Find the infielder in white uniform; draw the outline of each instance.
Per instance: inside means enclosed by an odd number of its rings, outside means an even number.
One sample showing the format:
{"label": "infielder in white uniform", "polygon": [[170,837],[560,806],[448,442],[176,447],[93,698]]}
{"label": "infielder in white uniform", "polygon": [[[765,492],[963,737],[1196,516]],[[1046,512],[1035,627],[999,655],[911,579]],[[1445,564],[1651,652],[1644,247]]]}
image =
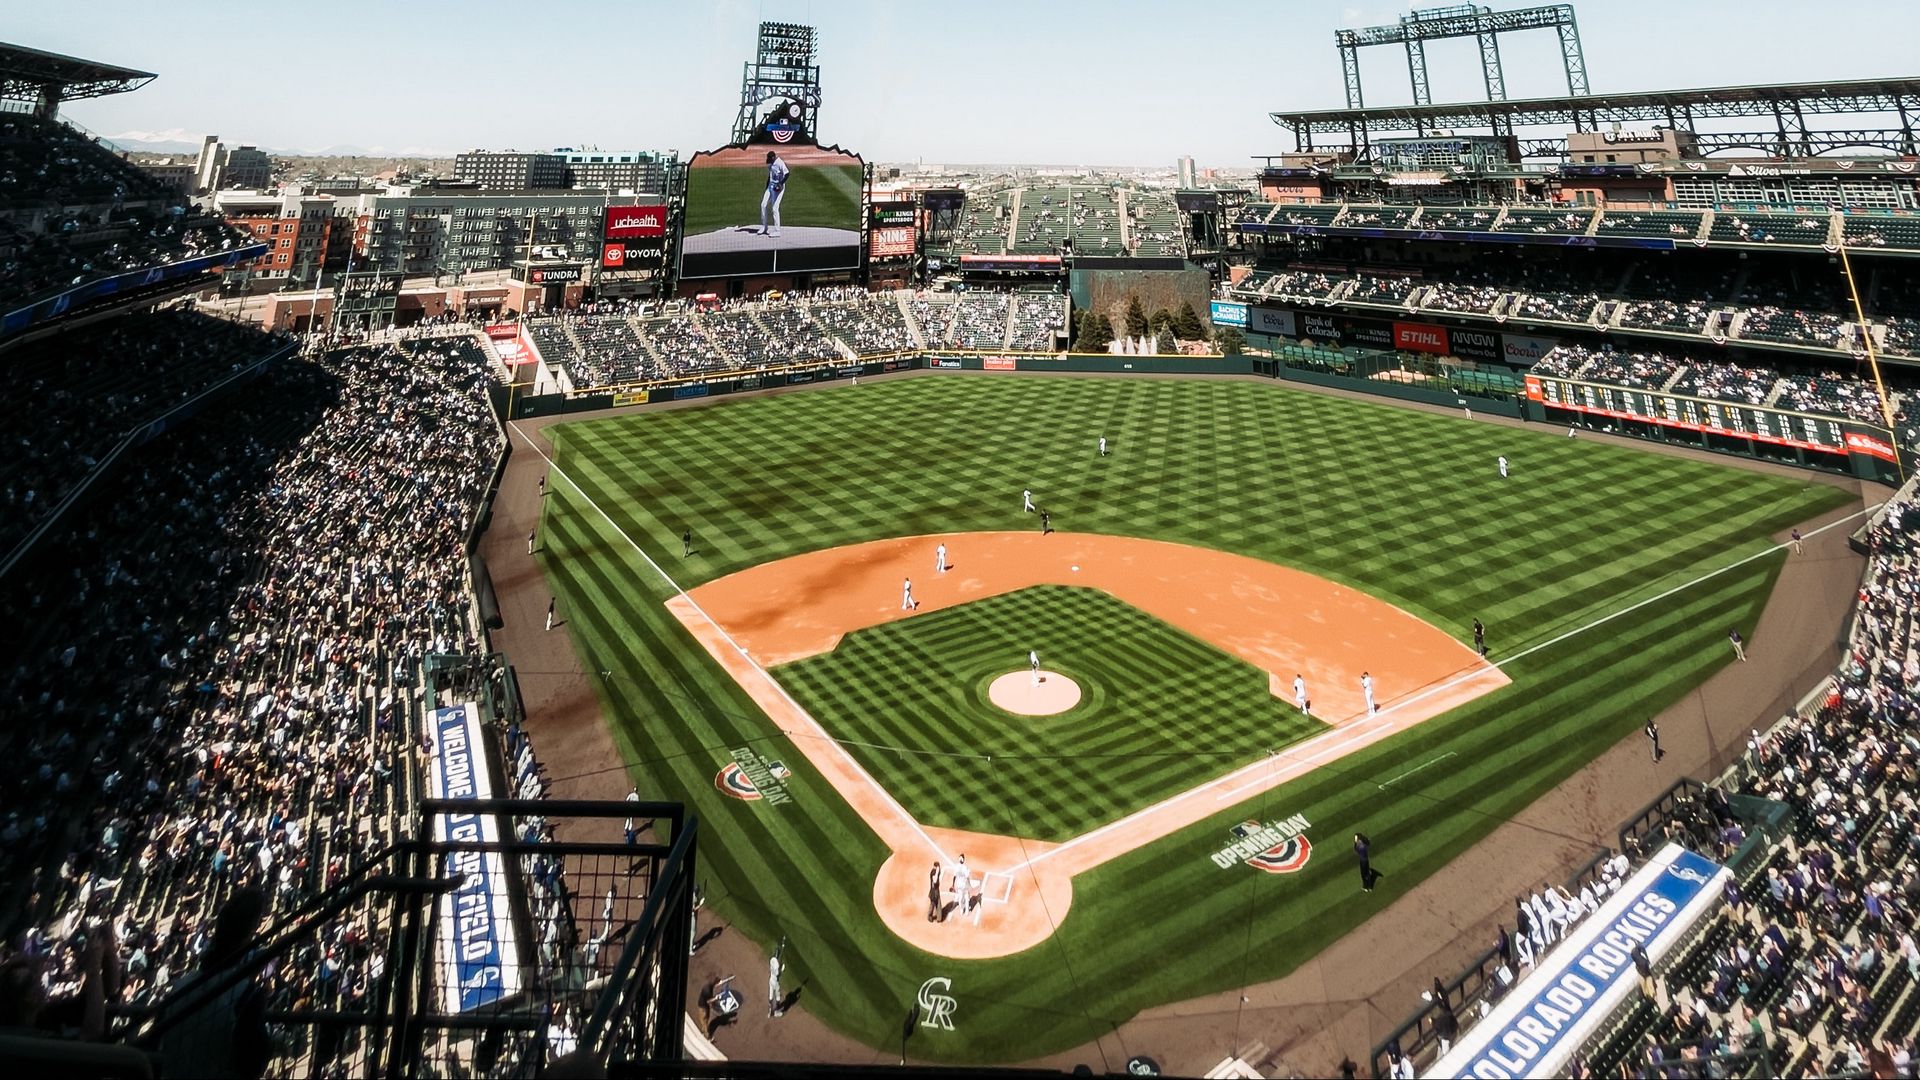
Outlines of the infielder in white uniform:
{"label": "infielder in white uniform", "polygon": [[[761,205],[761,223],[763,235],[778,236],[780,227],[780,205],[790,170],[784,162],[778,159],[775,152],[769,150],[766,156],[768,170],[767,184]],[[771,210],[771,227],[769,227],[769,214]]]}
{"label": "infielder in white uniform", "polygon": [[901,605],[901,610],[917,610],[917,602],[913,597],[911,590],[911,579],[903,579],[903,591]]}
{"label": "infielder in white uniform", "polygon": [[1304,714],[1310,715],[1310,703],[1307,696],[1306,685],[1303,678],[1300,674],[1296,674],[1293,683],[1293,692],[1297,708]]}
{"label": "infielder in white uniform", "polygon": [[945,544],[942,543],[936,546],[936,573],[944,573],[947,569],[947,549]]}
{"label": "infielder in white uniform", "polygon": [[1508,477],[1509,471],[1508,459],[1503,454],[1497,458],[1498,463],[1499,473],[1503,479]]}
{"label": "infielder in white uniform", "polygon": [[1030,513],[1034,512],[1035,508],[1032,501],[1030,489],[1023,489],[1023,512]]}
{"label": "infielder in white uniform", "polygon": [[767,1015],[771,1018],[781,1015],[780,1004],[784,996],[781,985],[782,965],[780,958],[776,955],[769,958],[768,993],[769,1010]]}
{"label": "infielder in white uniform", "polygon": [[1029,655],[1031,677],[1033,686],[1038,687],[1040,680],[1040,662],[1037,654],[1037,650],[1030,650]]}
{"label": "infielder in white uniform", "polygon": [[1107,456],[1107,440],[1105,436],[1101,436],[1098,442],[1099,456]]}
{"label": "infielder in white uniform", "polygon": [[1362,671],[1361,683],[1368,713],[1376,713],[1378,709],[1374,697],[1374,684],[1370,673]]}

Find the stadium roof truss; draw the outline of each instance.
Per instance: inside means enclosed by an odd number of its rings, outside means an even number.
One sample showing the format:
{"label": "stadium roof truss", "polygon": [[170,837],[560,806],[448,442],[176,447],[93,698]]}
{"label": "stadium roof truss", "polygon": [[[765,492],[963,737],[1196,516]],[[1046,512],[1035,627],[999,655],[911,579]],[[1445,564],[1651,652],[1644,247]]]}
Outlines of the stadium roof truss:
{"label": "stadium roof truss", "polygon": [[1415,105],[1432,104],[1425,49],[1426,41],[1465,37],[1475,37],[1480,51],[1483,78],[1489,100],[1505,100],[1506,90],[1498,43],[1498,34],[1549,28],[1557,31],[1570,95],[1579,96],[1590,92],[1573,6],[1564,4],[1503,11],[1469,4],[1411,11],[1393,24],[1335,31],[1336,46],[1341,56],[1348,109],[1364,108],[1358,50],[1363,47],[1398,44],[1405,47]]}
{"label": "stadium roof truss", "polygon": [[31,101],[42,104],[129,92],[140,88],[158,76],[153,73],[106,64],[0,42],[0,100]]}
{"label": "stadium roof truss", "polygon": [[[1427,135],[1464,129],[1512,134],[1516,128],[1556,126],[1593,133],[1613,124],[1651,123],[1694,133],[1703,154],[1742,146],[1785,157],[1814,157],[1844,147],[1871,147],[1902,155],[1916,154],[1915,122],[1920,119],[1920,77],[1638,92],[1445,104],[1419,104],[1269,114],[1275,123],[1293,133],[1296,152],[1350,152],[1363,156],[1375,135]],[[1823,129],[1808,123],[1815,116],[1877,117],[1897,121],[1897,127],[1851,127]],[[1697,132],[1697,121],[1750,118],[1768,121],[1766,131]],[[1522,157],[1557,157],[1565,155],[1561,139],[1522,139]],[[1316,142],[1316,136],[1344,136],[1345,143]]]}

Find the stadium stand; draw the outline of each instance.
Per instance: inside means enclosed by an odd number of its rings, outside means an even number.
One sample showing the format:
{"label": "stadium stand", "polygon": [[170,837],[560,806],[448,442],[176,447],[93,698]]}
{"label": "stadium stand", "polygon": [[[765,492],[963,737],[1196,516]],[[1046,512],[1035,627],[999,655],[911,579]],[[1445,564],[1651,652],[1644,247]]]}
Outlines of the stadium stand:
{"label": "stadium stand", "polygon": [[1064,298],[1053,294],[1021,294],[1016,296],[1012,312],[1012,329],[1007,346],[1012,350],[1035,352],[1054,350],[1056,336],[1065,325],[1066,307]]}
{"label": "stadium stand", "polygon": [[1127,193],[1126,206],[1134,254],[1142,256],[1177,256],[1185,254],[1185,242],[1172,192],[1162,189],[1140,189]]}
{"label": "stadium stand", "polygon": [[1422,209],[1418,206],[1396,205],[1349,205],[1339,221],[1342,227],[1401,229],[1411,228],[1414,217]]}
{"label": "stadium stand", "polygon": [[909,350],[916,347],[912,330],[894,294],[882,294],[871,298],[846,301],[816,303],[810,309],[814,321],[826,332],[843,343],[856,355],[875,355]]}
{"label": "stadium stand", "polygon": [[1729,210],[1716,213],[1707,238],[1714,242],[1819,247],[1825,245],[1832,222],[1830,214],[1744,213]]}
{"label": "stadium stand", "polygon": [[[1883,425],[1879,392],[1870,380],[1833,369],[1797,374],[1755,364],[1735,364],[1650,351],[1633,351],[1560,345],[1531,369],[1537,374],[1791,410]],[[1892,391],[1889,402],[1896,416],[1904,410],[1904,395]]]}
{"label": "stadium stand", "polygon": [[1598,223],[1596,235],[1666,238],[1676,241],[1691,240],[1698,235],[1704,215],[1700,211],[1640,210],[1609,209],[1602,214]]}
{"label": "stadium stand", "polygon": [[1309,204],[1287,204],[1280,206],[1270,223],[1302,226],[1329,226],[1347,209],[1344,205],[1313,203]]}
{"label": "stadium stand", "polygon": [[1920,250],[1920,218],[1908,215],[1881,215],[1847,214],[1843,226],[1843,243],[1850,246]]}
{"label": "stadium stand", "polygon": [[1014,226],[1014,243],[1012,249],[1014,253],[1045,254],[1058,251],[1070,233],[1070,188],[1063,186],[1027,187],[1019,197],[1019,214]]}
{"label": "stadium stand", "polygon": [[[391,346],[350,349],[270,368],[258,394],[232,395],[128,465],[117,499],[95,501],[42,572],[0,582],[10,609],[35,614],[5,629],[14,656],[32,660],[8,675],[4,700],[57,721],[7,735],[17,760],[28,762],[8,801],[4,879],[15,887],[13,939],[44,959],[44,986],[57,990],[82,978],[88,940],[116,943],[127,958],[115,1005],[149,1005],[176,988],[204,956],[217,915],[232,899],[257,890],[267,911],[294,909],[388,846],[409,823],[418,762],[411,750],[412,685],[425,655],[473,647],[465,541],[502,439],[486,400],[480,350],[423,345],[406,354]],[[334,922],[266,979],[269,1006],[352,1012],[365,1006],[383,966],[384,932],[355,911]]]}
{"label": "stadium stand", "polygon": [[955,305],[952,317],[951,343],[961,349],[995,350],[1005,348],[1009,331],[1010,295],[1005,293],[975,293],[963,294]]}
{"label": "stadium stand", "polygon": [[1589,208],[1574,209],[1544,208],[1513,208],[1508,210],[1497,231],[1506,232],[1524,232],[1541,234],[1580,235],[1586,232],[1593,218],[1593,211]]}
{"label": "stadium stand", "polygon": [[187,311],[171,311],[158,314],[122,316],[26,347],[8,359],[19,373],[14,391],[34,407],[16,410],[7,441],[10,450],[0,463],[0,511],[0,555],[10,552],[79,485],[122,438],[202,395],[237,372],[285,346],[286,338]]}
{"label": "stadium stand", "polygon": [[1484,232],[1492,230],[1494,221],[1499,217],[1499,209],[1491,207],[1430,207],[1422,216],[1420,223],[1423,229]]}

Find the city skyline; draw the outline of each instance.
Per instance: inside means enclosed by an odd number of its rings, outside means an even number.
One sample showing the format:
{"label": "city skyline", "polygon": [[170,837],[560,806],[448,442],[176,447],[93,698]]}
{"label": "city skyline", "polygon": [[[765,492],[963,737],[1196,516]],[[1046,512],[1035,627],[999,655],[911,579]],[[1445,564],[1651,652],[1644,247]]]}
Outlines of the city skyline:
{"label": "city skyline", "polygon": [[[106,138],[154,136],[191,143],[203,134],[284,151],[445,157],[469,149],[548,150],[562,145],[691,153],[725,143],[737,104],[740,73],[762,19],[806,22],[819,27],[823,91],[821,138],[880,162],[1167,168],[1187,154],[1199,168],[1246,169],[1254,156],[1293,148],[1266,114],[1275,110],[1337,108],[1345,103],[1333,29],[1391,22],[1409,5],[1282,5],[1269,13],[1205,19],[1193,9],[1140,1],[1037,7],[990,0],[964,9],[909,0],[895,4],[722,3],[694,6],[563,3],[542,7],[538,31],[521,8],[480,0],[443,19],[431,9],[405,9],[404,18],[362,2],[335,5],[324,29],[265,35],[259,72],[219,29],[228,14],[240,25],[259,21],[260,9],[225,2],[200,4],[189,22],[173,11],[108,1],[83,23],[47,7],[20,12],[7,32],[14,43],[156,72],[160,78],[136,93],[70,104],[65,115]],[[1621,0],[1577,7],[1593,92],[1899,75],[1912,67],[1904,45],[1920,19],[1903,4],[1853,3],[1847,19],[1797,20],[1785,4],[1694,3],[1684,27],[1675,27],[1672,4]],[[1501,38],[1509,98],[1565,93],[1554,35],[1537,32]],[[1439,42],[1428,49],[1435,101],[1483,98],[1472,42]],[[1410,101],[1404,54],[1389,47],[1361,53],[1369,106]],[[634,48],[595,49],[605,41],[634,41]],[[1272,31],[1270,43],[1248,35],[1253,25]]]}

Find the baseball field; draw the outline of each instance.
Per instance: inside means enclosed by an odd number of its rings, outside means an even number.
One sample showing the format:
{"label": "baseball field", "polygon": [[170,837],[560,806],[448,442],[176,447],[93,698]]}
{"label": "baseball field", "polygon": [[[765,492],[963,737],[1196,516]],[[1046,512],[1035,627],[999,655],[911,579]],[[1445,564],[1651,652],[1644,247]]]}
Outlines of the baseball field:
{"label": "baseball field", "polygon": [[[1093,1039],[1145,1007],[1277,977],[1327,946],[1730,660],[1726,630],[1752,628],[1781,562],[1769,538],[1844,501],[1840,489],[1585,440],[1244,381],[931,376],[558,425],[538,556],[642,794],[687,802],[702,821],[701,871],[711,905],[757,940],[787,939],[788,982],[817,1017],[877,1047],[896,1046],[908,1007],[922,1005],[914,1056],[964,1062],[1026,1059]],[[965,855],[982,900],[929,922],[928,871]],[[1029,650],[1037,653],[1050,690],[1070,685],[1078,696],[1029,716],[995,691],[1032,689]],[[1349,843],[1366,831],[1385,878],[1363,894]],[[1021,505],[1025,488],[1051,517],[1052,536]],[[1488,660],[1469,648],[1474,618],[1487,625]],[[1311,715],[1294,706],[1294,675],[1310,687]],[[1358,678],[1371,676],[1380,711],[1368,711]]]}

